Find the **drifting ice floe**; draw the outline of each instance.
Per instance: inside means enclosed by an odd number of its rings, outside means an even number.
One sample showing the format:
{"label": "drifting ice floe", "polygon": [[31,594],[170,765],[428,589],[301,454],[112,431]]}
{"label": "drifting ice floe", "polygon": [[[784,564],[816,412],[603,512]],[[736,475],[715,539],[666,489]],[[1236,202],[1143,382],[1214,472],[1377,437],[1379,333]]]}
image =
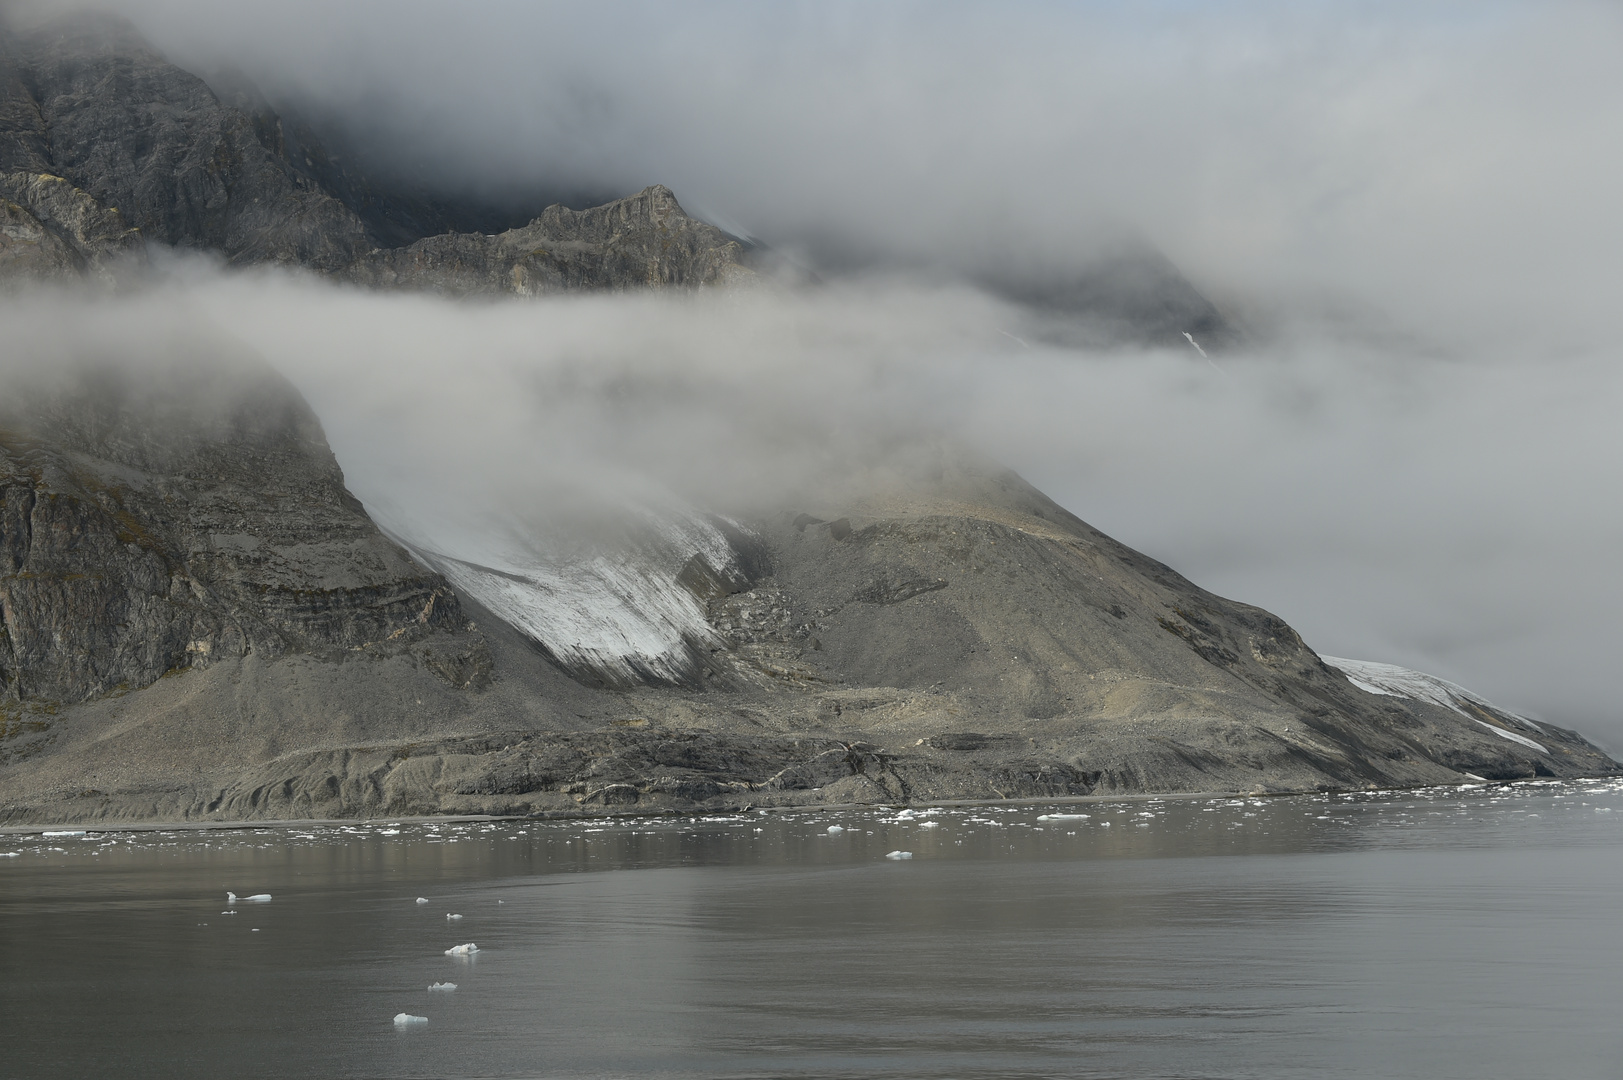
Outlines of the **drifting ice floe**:
{"label": "drifting ice floe", "polygon": [[831,825],[826,830],[828,834],[839,834],[844,832],[845,830],[842,826],[836,825]]}
{"label": "drifting ice floe", "polygon": [[240,900],[248,902],[268,902],[273,899],[272,895],[267,893],[256,894],[245,897],[239,897],[231,892],[227,892],[228,903],[235,903]]}
{"label": "drifting ice floe", "polygon": [[1062,814],[1049,814],[1039,815],[1037,820],[1042,821],[1059,821],[1082,820],[1088,819],[1090,815],[1080,813]]}
{"label": "drifting ice floe", "polygon": [[476,944],[472,943],[468,943],[445,950],[445,955],[452,956],[467,956],[477,953],[479,950]]}
{"label": "drifting ice floe", "polygon": [[429,985],[427,989],[432,992],[449,992],[457,990],[457,984],[449,982],[438,982]]}
{"label": "drifting ice floe", "polygon": [[429,903],[428,899],[423,897],[419,897],[415,899],[415,903],[420,905]]}
{"label": "drifting ice floe", "polygon": [[1499,736],[1543,753],[1549,754],[1548,748],[1534,740],[1486,722],[1466,710],[1467,705],[1490,709],[1538,733],[1543,731],[1535,720],[1502,710],[1485,699],[1454,683],[1420,672],[1388,664],[1321,656],[1325,663],[1341,671],[1351,684],[1368,693],[1413,699],[1446,708],[1463,716]]}
{"label": "drifting ice floe", "polygon": [[394,1024],[398,1027],[427,1024],[428,1018],[420,1016],[415,1016],[403,1012],[396,1015],[393,1020]]}
{"label": "drifting ice floe", "polygon": [[41,833],[41,837],[55,837],[78,836],[86,835],[84,830],[69,830],[65,831],[45,831]]}
{"label": "drifting ice floe", "polygon": [[891,860],[908,860],[913,858],[913,853],[909,851],[894,850],[886,854],[885,858]]}
{"label": "drifting ice floe", "polygon": [[445,916],[449,920],[460,920],[464,917],[460,914],[454,914],[449,913]]}

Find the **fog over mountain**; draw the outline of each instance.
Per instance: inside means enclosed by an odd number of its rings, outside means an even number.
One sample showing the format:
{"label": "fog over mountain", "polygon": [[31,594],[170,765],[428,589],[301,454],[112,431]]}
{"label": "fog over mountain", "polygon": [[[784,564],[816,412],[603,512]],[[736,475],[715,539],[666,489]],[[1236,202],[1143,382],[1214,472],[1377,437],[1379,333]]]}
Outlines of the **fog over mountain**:
{"label": "fog over mountain", "polygon": [[[418,297],[374,297],[274,274],[218,280],[183,262],[138,298],[98,302],[112,325],[136,318],[167,334],[203,324],[266,355],[312,402],[352,488],[381,523],[427,521],[450,504],[568,483],[601,490],[658,491],[714,506],[874,463],[893,436],[965,435],[1087,520],[1212,589],[1277,611],[1319,652],[1407,664],[1623,747],[1614,678],[1623,484],[1623,352],[1610,325],[1622,286],[1623,16],[1614,4],[1431,4],[1340,8],[1261,4],[976,8],[964,5],[621,6],[482,3],[444,13],[389,4],[151,2],[112,4],[178,62],[202,74],[235,71],[374,172],[407,188],[525,216],[555,197],[581,203],[664,182],[696,213],[816,276],[689,303],[626,295],[478,308]],[[1206,361],[1191,350],[1074,347],[978,284],[1078,274],[1124,243],[1144,241],[1162,251],[1245,332],[1242,342]],[[71,5],[19,7],[24,19]]]}

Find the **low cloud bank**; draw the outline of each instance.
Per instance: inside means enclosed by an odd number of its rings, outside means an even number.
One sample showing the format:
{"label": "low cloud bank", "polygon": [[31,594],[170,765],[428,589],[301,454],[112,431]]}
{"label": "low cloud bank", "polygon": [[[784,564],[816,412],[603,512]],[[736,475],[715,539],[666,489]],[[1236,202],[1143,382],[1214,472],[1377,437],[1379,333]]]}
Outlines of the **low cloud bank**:
{"label": "low cloud bank", "polygon": [[1204,361],[1193,350],[1092,352],[1043,346],[1024,334],[1021,311],[974,292],[886,282],[679,296],[619,295],[483,304],[358,292],[299,277],[187,272],[122,299],[43,294],[0,302],[9,341],[35,360],[136,351],[246,348],[263,355],[303,391],[321,418],[352,489],[385,524],[469,544],[515,522],[558,560],[590,557],[623,522],[612,509],[625,503],[746,513],[824,484],[877,485],[906,474],[912,449],[939,439],[962,439],[1008,464],[1085,519],[1217,592],[1271,608],[1325,653],[1400,663],[1456,681],[1497,702],[1623,744],[1623,719],[1616,705],[1613,613],[1623,605],[1623,508],[1613,495],[1623,484],[1623,370],[1615,345],[1532,359],[1514,348],[1457,356],[1300,325],[1268,346]]}

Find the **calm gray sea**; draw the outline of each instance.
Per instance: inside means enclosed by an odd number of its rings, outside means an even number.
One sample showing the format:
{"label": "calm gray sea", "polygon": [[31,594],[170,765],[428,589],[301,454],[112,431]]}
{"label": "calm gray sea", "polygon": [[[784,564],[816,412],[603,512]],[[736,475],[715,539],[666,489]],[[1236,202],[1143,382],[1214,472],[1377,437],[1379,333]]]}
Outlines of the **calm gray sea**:
{"label": "calm gray sea", "polygon": [[[1623,1078],[1623,783],[1593,782],[1276,799],[1128,802],[1082,806],[833,812],[582,822],[381,824],[242,831],[0,836],[0,1077],[1210,1077]],[[274,898],[227,905],[226,891]],[[456,958],[444,950],[472,941],[478,953]],[[401,1012],[427,1021],[397,1027]]]}

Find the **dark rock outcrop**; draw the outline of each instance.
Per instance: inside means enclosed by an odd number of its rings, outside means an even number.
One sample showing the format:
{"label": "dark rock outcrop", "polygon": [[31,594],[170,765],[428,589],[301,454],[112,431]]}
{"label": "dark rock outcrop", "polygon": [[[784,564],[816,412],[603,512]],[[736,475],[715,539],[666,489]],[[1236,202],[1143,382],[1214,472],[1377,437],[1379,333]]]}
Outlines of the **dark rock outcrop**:
{"label": "dark rock outcrop", "polygon": [[0,47],[7,56],[0,125],[0,170],[60,176],[140,231],[147,241],[219,253],[234,263],[285,262],[327,271],[345,265],[370,245],[358,217],[304,176],[277,150],[275,126],[261,127],[242,111],[222,104],[203,80],[166,61],[126,24],[106,16],[79,16],[6,36]]}
{"label": "dark rock outcrop", "polygon": [[254,653],[271,657],[294,651],[408,647],[439,632],[462,633],[465,621],[448,586],[383,537],[350,495],[313,414],[291,387],[268,371],[180,361],[150,370],[110,365],[63,373],[12,374],[0,403],[0,701],[70,703],[146,686],[164,675]]}

